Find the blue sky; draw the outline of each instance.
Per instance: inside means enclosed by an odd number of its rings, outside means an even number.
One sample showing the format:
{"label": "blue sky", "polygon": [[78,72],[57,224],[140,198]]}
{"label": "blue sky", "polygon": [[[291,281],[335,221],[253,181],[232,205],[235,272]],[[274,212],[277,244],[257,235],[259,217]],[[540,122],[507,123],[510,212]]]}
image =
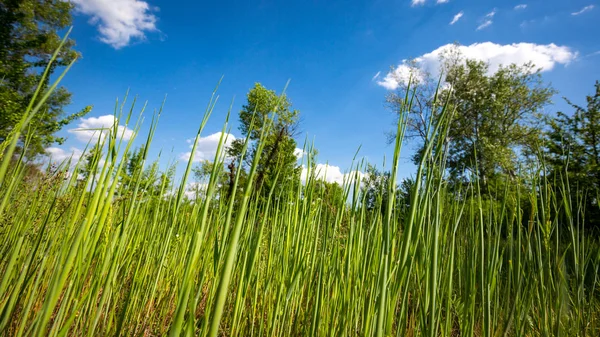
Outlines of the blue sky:
{"label": "blue sky", "polygon": [[[543,77],[561,92],[547,109],[549,113],[567,108],[560,97],[566,96],[575,102],[583,102],[586,94],[592,93],[594,81],[600,79],[600,6],[591,0],[542,1],[383,0],[359,1],[314,0],[296,1],[212,1],[120,0],[72,0],[77,7],[72,35],[82,56],[62,83],[73,93],[73,103],[66,111],[74,112],[89,104],[95,106],[88,118],[74,123],[61,133],[69,138],[65,145],[50,150],[56,158],[85,147],[86,134],[72,131],[78,127],[94,126],[106,120],[113,111],[116,98],[124,95],[128,88],[141,102],[148,101],[149,112],[161,106],[164,95],[168,96],[154,142],[152,154],[179,161],[189,150],[189,139],[194,137],[212,91],[219,79],[224,76],[219,92],[219,102],[202,136],[208,136],[220,131],[230,102],[234,99],[232,134],[239,137],[237,115],[248,91],[256,81],[280,92],[291,79],[287,92],[294,106],[301,114],[301,133],[297,139],[300,148],[306,136],[315,140],[319,153],[319,162],[332,165],[330,180],[336,180],[350,165],[355,152],[361,146],[360,156],[380,165],[384,156],[390,157],[394,149],[386,144],[386,132],[393,129],[394,114],[385,107],[385,94],[394,86],[388,73],[391,66],[401,66],[404,59],[417,58],[425,69],[435,67],[436,54],[447,44],[459,42],[467,56],[489,60],[491,64],[532,61],[544,69]],[[407,176],[415,171],[410,163],[411,147],[408,143],[403,152],[400,176]],[[215,145],[208,137],[202,144],[198,157],[210,157]]]}

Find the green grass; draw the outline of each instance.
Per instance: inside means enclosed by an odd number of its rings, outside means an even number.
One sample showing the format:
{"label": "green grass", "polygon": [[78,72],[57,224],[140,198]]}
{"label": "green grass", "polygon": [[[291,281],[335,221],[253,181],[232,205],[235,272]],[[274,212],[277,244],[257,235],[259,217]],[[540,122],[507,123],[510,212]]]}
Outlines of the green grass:
{"label": "green grass", "polygon": [[[396,213],[394,196],[372,211],[367,210],[358,175],[344,185],[344,197],[331,205],[312,171],[305,182],[290,190],[272,189],[266,202],[252,192],[258,155],[247,176],[228,201],[216,197],[217,181],[211,178],[204,198],[189,200],[184,196],[193,156],[181,180],[172,190],[163,185],[160,196],[151,196],[143,182],[141,169],[131,178],[134,183],[124,187],[115,179],[124,168],[123,157],[130,152],[134,139],[123,143],[115,127],[104,140],[103,165],[83,182],[76,178],[84,163],[67,163],[31,179],[21,158],[15,159],[17,139],[36,110],[31,107],[2,152],[0,175],[0,336],[160,336],[164,335],[315,336],[600,336],[600,250],[597,238],[583,233],[582,200],[571,200],[568,180],[547,181],[542,166],[505,181],[505,188],[498,195],[480,196],[477,181],[451,192],[445,174],[444,136],[453,112],[445,109],[440,119],[430,126],[430,141],[419,169],[407,213]],[[405,128],[403,111],[400,118],[391,169],[395,178]],[[136,118],[135,102],[128,111],[124,103],[117,105],[115,116],[128,123]],[[216,88],[198,128],[197,141],[217,101]],[[153,115],[144,152],[145,161],[160,113]],[[223,150],[213,160],[223,163]],[[139,134],[141,122],[130,126]],[[310,168],[313,158],[307,156],[305,164]],[[390,179],[389,192],[395,187],[395,179]],[[227,115],[222,131],[228,130]]]}

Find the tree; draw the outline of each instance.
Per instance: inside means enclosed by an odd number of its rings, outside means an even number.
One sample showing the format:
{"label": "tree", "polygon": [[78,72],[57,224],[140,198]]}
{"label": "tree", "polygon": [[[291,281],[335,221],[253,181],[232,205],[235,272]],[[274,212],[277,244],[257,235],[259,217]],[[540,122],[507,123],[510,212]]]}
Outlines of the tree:
{"label": "tree", "polygon": [[243,136],[249,136],[250,140],[255,141],[246,158],[245,163],[241,163],[239,160],[243,146],[244,139],[236,139],[228,150],[228,155],[236,159],[228,167],[230,177],[233,177],[236,165],[247,165],[252,162],[258,148],[258,140],[270,117],[273,117],[273,124],[264,139],[263,148],[257,170],[256,191],[262,191],[263,195],[268,195],[271,187],[275,181],[276,175],[279,174],[278,181],[278,186],[289,186],[289,184],[298,183],[299,168],[297,164],[297,158],[295,154],[296,144],[294,137],[298,126],[299,112],[291,108],[291,103],[285,94],[277,95],[275,91],[267,89],[257,82],[247,95],[247,102],[239,113],[240,129]]}
{"label": "tree", "polygon": [[86,153],[84,158],[83,165],[81,169],[80,173],[82,177],[82,181],[87,181],[88,177],[92,175],[92,186],[93,186],[98,174],[99,169],[102,159],[103,155],[102,150],[101,143],[98,142],[92,147],[90,151]]}
{"label": "tree", "polygon": [[389,171],[381,172],[374,166],[368,163],[365,177],[361,188],[363,193],[367,210],[372,211],[380,208],[382,214],[386,214],[384,209],[387,205],[388,195],[388,187],[391,174]]}
{"label": "tree", "polygon": [[598,206],[598,195],[600,188],[600,82],[596,81],[595,86],[595,94],[587,96],[586,100],[587,104],[585,108],[575,104],[565,98],[566,102],[574,109],[574,113],[570,116],[562,112],[558,113],[556,118],[548,119],[549,129],[546,140],[547,161],[552,165],[553,175],[568,174],[569,182],[572,186],[571,191],[575,193],[579,191],[584,192],[589,196],[585,198],[586,206],[586,219],[590,226],[600,227],[600,210]]}
{"label": "tree", "polygon": [[174,165],[169,166],[164,172],[159,171],[159,161],[158,159],[144,167],[144,153],[146,145],[144,143],[130,154],[128,153],[123,157],[124,165],[124,170],[121,171],[119,179],[120,179],[121,191],[124,193],[134,192],[136,185],[138,186],[138,192],[153,196],[161,196],[161,189],[164,189],[163,193],[168,192],[171,188],[175,167]]}
{"label": "tree", "polygon": [[346,203],[344,190],[342,186],[335,182],[329,182],[319,179],[312,180],[313,197],[319,204],[320,202],[322,208],[320,216],[323,223],[330,223],[335,219],[340,209],[346,209]]}
{"label": "tree", "polygon": [[[50,85],[49,76],[41,84],[41,71],[45,68],[61,41],[58,32],[71,24],[72,19],[70,13],[73,8],[72,2],[56,0],[0,0],[0,144],[6,140],[11,131],[22,117],[38,85],[41,85],[41,92],[45,92]],[[63,86],[54,91],[40,110],[29,123],[31,138],[27,153],[29,157],[44,153],[44,148],[54,143],[62,143],[64,139],[54,136],[56,132],[73,120],[87,114],[92,108],[87,107],[77,113],[64,117],[63,108],[70,103],[71,95]],[[59,67],[68,66],[78,55],[73,49],[74,41],[68,40],[59,53],[57,58],[50,68],[50,75]]]}
{"label": "tree", "polygon": [[[391,175],[391,171],[380,171],[374,166],[368,163],[365,177],[362,183],[361,189],[364,197],[367,210],[372,211],[379,210],[383,217],[386,213],[389,196],[388,186],[390,182]],[[413,179],[408,178],[402,180],[400,184],[395,187],[395,206],[394,210],[397,215],[402,217],[409,208],[411,190],[414,183]]]}
{"label": "tree", "polygon": [[488,77],[489,65],[482,62],[467,61],[466,65],[457,66],[447,76],[447,82],[452,84],[452,104],[456,111],[448,135],[450,139],[448,166],[453,176],[459,176],[465,167],[479,178],[485,191],[489,180],[499,173],[512,174],[516,169],[518,150],[527,151],[536,147],[536,143],[540,138],[542,108],[549,103],[554,91],[544,85],[539,70],[535,70],[533,64],[518,66],[513,64],[506,67],[501,67],[492,75]]}
{"label": "tree", "polygon": [[[478,178],[484,193],[488,190],[489,183],[502,173],[512,175],[515,171],[520,158],[529,151],[534,151],[541,136],[542,110],[555,92],[552,88],[544,84],[540,71],[533,64],[500,66],[498,70],[490,75],[490,65],[481,61],[453,58],[443,60],[445,78],[437,97],[442,101],[435,105],[433,101],[435,95],[420,95],[417,111],[411,110],[409,118],[409,127],[414,134],[421,135],[421,146],[414,160],[419,163],[423,146],[427,141],[427,129],[429,120],[436,121],[444,104],[446,99],[450,99],[448,107],[453,113],[446,140],[448,153],[447,164],[451,177],[456,181],[468,179],[472,175]],[[388,98],[393,105],[401,104],[405,92],[400,92]],[[424,84],[419,82],[415,89],[418,95]]]}
{"label": "tree", "polygon": [[[193,187],[194,193],[198,196],[203,196],[206,192],[207,187],[209,183],[210,177],[216,164],[207,160],[203,160],[200,164],[192,169],[195,180]],[[216,196],[218,200],[222,196],[227,194],[228,186],[228,176],[223,165],[216,166]]]}

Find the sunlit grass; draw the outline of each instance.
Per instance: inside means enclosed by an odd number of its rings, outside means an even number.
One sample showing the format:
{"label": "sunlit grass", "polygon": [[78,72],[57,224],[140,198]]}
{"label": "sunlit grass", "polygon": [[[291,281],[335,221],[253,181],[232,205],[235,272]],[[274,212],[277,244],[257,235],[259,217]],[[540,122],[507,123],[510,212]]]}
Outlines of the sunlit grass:
{"label": "sunlit grass", "polygon": [[[217,176],[212,174],[203,197],[191,201],[185,196],[193,155],[173,190],[163,183],[157,196],[142,184],[142,170],[137,171],[126,188],[118,179],[135,138],[123,142],[115,127],[105,136],[102,157],[92,161],[95,173],[80,181],[83,162],[65,163],[34,179],[27,178],[22,158],[14,159],[19,136],[26,132],[26,121],[36,112],[32,107],[6,144],[0,170],[0,334],[8,336],[134,335],[339,336],[548,336],[600,336],[600,250],[597,237],[584,233],[581,200],[573,200],[569,180],[548,181],[543,165],[506,180],[499,195],[480,195],[476,180],[455,190],[444,177],[446,131],[454,112],[443,108],[442,117],[430,125],[430,140],[418,170],[407,213],[396,213],[395,178],[389,181],[387,205],[378,204],[375,210],[367,210],[358,174],[344,184],[344,196],[329,204],[314,171],[293,189],[271,189],[266,200],[253,191],[258,155],[254,159],[244,182],[237,179],[230,199],[216,198]],[[407,110],[401,112],[391,171],[396,178]],[[114,115],[127,124],[144,111],[134,104],[118,104]],[[196,144],[217,102],[216,88],[199,123]],[[144,144],[144,163],[160,116],[160,111],[152,116]],[[213,161],[224,163],[224,137]],[[313,167],[315,158],[306,155],[304,165]],[[224,121],[222,136],[228,129],[229,113]],[[136,136],[144,125],[137,123],[133,127]],[[410,106],[411,96],[405,97],[405,107]]]}

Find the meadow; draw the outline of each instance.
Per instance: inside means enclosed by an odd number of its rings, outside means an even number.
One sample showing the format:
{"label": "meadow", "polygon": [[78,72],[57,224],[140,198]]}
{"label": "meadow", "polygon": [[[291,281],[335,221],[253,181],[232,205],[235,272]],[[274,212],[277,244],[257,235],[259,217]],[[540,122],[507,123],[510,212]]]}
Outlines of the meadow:
{"label": "meadow", "polygon": [[[356,173],[344,183],[341,198],[330,198],[314,171],[315,158],[307,154],[302,164],[310,170],[304,181],[288,189],[270,188],[267,198],[259,198],[254,187],[261,152],[254,156],[244,180],[239,166],[230,198],[220,195],[217,174],[212,174],[202,193],[191,199],[187,194],[194,157],[189,158],[181,179],[174,185],[147,186],[140,168],[124,185],[118,178],[126,168],[126,154],[132,151],[135,136],[124,142],[116,126],[99,137],[103,151],[88,163],[83,159],[48,166],[43,173],[33,175],[19,148],[27,146],[27,124],[42,104],[32,103],[10,139],[3,143],[0,176],[0,335],[7,336],[377,336],[600,336],[600,248],[598,237],[584,230],[582,199],[594,196],[574,193],[567,175],[549,178],[542,161],[512,177],[505,177],[502,190],[490,195],[482,195],[476,177],[460,187],[450,186],[445,175],[445,136],[454,112],[444,108],[441,117],[428,123],[430,136],[409,197],[400,212],[394,191],[411,97],[407,96],[398,123],[393,157],[387,159],[392,178],[379,192],[375,209],[368,208],[361,187],[362,176]],[[156,158],[146,158],[162,111],[148,114],[140,104],[119,102],[114,116],[142,135],[141,115],[146,115],[148,136],[142,151],[144,166]],[[218,100],[215,91],[198,126],[197,142]],[[226,162],[223,137],[214,160],[213,173]],[[270,125],[268,120],[260,131],[259,150]],[[84,178],[80,174],[89,163],[93,173]],[[365,163],[357,160],[352,172],[361,171]],[[251,139],[246,138],[242,152],[245,156]],[[49,93],[36,92],[41,103]],[[222,134],[229,129],[227,115]],[[311,153],[312,145],[307,143],[304,152]]]}

